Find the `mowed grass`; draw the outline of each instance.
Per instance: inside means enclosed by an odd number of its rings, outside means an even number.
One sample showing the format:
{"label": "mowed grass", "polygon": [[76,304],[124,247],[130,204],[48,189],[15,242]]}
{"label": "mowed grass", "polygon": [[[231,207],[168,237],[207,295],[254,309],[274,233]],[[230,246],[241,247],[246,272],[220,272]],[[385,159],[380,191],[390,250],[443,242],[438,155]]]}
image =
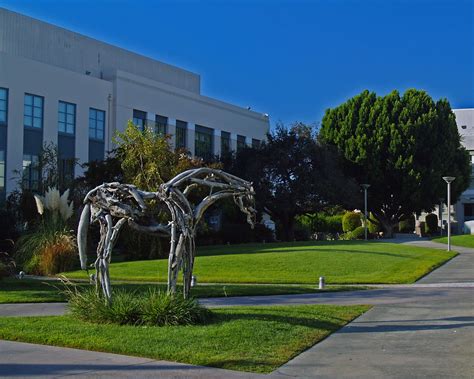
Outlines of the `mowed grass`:
{"label": "mowed grass", "polygon": [[[221,246],[198,249],[194,272],[199,282],[216,283],[293,283],[308,284],[316,283],[320,276],[324,276],[328,284],[344,284],[409,283],[413,282],[456,255],[455,253],[432,249],[382,242],[342,241],[331,241],[327,242],[307,242]],[[118,280],[147,281],[165,281],[167,273],[167,259],[160,260],[111,263],[111,278]],[[84,271],[64,273],[68,278],[87,278]]]}
{"label": "mowed grass", "polygon": [[[364,287],[346,286],[332,286],[326,287],[324,291],[317,290],[315,285],[249,285],[228,284],[224,285],[206,285],[193,287],[191,294],[195,297],[202,298],[209,297],[273,295],[290,294],[298,294],[324,292],[342,291],[358,289],[365,289]],[[5,279],[0,282],[0,303],[22,303],[45,302],[62,302],[66,301],[61,282],[43,282],[39,280],[23,279],[24,280],[12,279]],[[167,286],[163,284],[116,283],[113,283],[112,289],[121,289],[140,292],[154,289],[165,291]],[[73,283],[80,287],[88,286],[91,284],[85,283]]]}
{"label": "mowed grass", "polygon": [[[459,246],[471,248],[474,248],[474,235],[453,235],[455,236],[451,236],[451,244],[455,246]],[[448,243],[447,238],[448,237],[437,237],[432,239],[433,242],[437,242],[446,244]]]}
{"label": "mowed grass", "polygon": [[0,318],[0,339],[67,347],[129,355],[237,370],[269,373],[314,344],[321,340],[370,308],[369,306],[342,306],[306,305],[300,306],[247,307],[215,309],[215,320],[206,325],[159,327],[141,327],[91,324],[75,320],[69,316],[35,317],[16,317]]}

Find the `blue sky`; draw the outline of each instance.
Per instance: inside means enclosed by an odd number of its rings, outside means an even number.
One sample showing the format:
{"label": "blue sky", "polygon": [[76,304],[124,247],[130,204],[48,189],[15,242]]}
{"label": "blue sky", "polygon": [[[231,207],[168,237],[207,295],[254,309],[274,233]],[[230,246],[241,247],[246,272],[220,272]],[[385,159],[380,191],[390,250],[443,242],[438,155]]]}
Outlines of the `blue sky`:
{"label": "blue sky", "polygon": [[474,1],[401,0],[355,1],[330,0],[310,1],[295,0],[213,1],[156,1],[130,0],[106,1],[0,0],[1,6],[184,68],[200,74],[203,94],[269,114],[273,125],[279,120],[287,124],[297,121],[311,123],[320,121],[326,108],[335,106],[365,89],[385,94],[394,89],[401,91],[412,87],[428,91],[435,99],[447,97],[453,108],[474,107]]}

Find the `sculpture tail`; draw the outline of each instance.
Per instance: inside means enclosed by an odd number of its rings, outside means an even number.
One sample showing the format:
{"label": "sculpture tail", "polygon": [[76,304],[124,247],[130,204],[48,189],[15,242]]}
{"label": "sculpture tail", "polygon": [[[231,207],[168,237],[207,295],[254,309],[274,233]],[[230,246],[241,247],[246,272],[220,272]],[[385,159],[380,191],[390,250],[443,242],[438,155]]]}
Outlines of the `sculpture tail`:
{"label": "sculpture tail", "polygon": [[81,215],[78,227],[77,238],[78,248],[81,265],[81,269],[86,270],[87,268],[87,237],[88,229],[90,221],[90,204],[86,204],[81,214]]}

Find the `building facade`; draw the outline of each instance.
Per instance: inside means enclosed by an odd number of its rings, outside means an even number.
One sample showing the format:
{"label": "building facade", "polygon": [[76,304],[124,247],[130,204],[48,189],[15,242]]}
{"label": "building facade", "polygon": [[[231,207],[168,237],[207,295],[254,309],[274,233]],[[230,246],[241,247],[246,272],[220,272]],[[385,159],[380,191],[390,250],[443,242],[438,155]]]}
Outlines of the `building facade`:
{"label": "building facade", "polygon": [[[454,109],[453,111],[455,114],[459,133],[461,136],[461,141],[465,148],[469,151],[471,158],[471,179],[470,184],[467,190],[463,192],[458,201],[454,206],[453,213],[454,219],[456,223],[455,232],[460,233],[474,233],[474,227],[468,226],[473,224],[474,218],[474,108],[468,109]],[[443,219],[447,221],[447,210],[444,209]]]}
{"label": "building facade", "polygon": [[116,131],[123,131],[130,119],[140,127],[152,127],[156,132],[170,134],[172,147],[187,149],[193,155],[206,157],[258,143],[265,138],[269,128],[269,116],[204,96],[200,92],[200,76],[196,74],[26,16],[0,8],[0,190],[7,193],[17,188],[18,179],[14,172],[23,172],[24,184],[34,189],[39,174],[32,169],[44,144],[50,142],[58,146],[61,172],[65,177],[81,175],[82,169],[75,161],[81,164],[92,160],[103,159],[107,151],[113,150],[112,138]]}

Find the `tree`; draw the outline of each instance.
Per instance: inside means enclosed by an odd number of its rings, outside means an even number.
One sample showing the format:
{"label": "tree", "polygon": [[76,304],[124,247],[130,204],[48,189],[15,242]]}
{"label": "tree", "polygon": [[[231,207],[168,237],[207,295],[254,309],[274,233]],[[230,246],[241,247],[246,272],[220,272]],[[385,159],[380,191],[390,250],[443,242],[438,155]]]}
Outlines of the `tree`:
{"label": "tree", "polygon": [[[116,157],[121,164],[125,183],[135,184],[138,188],[149,191],[156,191],[161,184],[172,179],[175,175],[188,169],[200,167],[204,165],[204,161],[199,158],[192,158],[183,150],[173,150],[170,145],[169,140],[169,136],[164,136],[157,134],[152,128],[146,128],[142,131],[135,125],[130,121],[124,132],[117,134],[114,140],[118,146],[116,153]],[[214,163],[207,166],[216,167]]]}
{"label": "tree", "polygon": [[381,98],[372,92],[365,91],[337,107],[327,110],[323,119],[319,137],[324,144],[336,147],[346,160],[345,167],[346,174],[356,178],[359,184],[369,183],[369,208],[377,222],[383,226],[387,236],[391,236],[395,225],[400,221],[415,213],[432,210],[437,202],[446,195],[446,185],[441,176],[447,175],[457,177],[452,186],[452,195],[455,200],[468,187],[470,174],[470,161],[468,152],[462,147],[454,116],[448,101],[444,99],[434,102],[427,92],[411,89],[401,96],[395,91]]}
{"label": "tree", "polygon": [[224,163],[227,170],[254,183],[258,208],[268,210],[280,225],[282,232],[281,238],[285,240],[294,240],[295,217],[302,214],[319,211],[329,206],[353,199],[357,189],[355,182],[344,177],[340,165],[340,160],[335,150],[329,146],[324,146],[316,141],[314,128],[301,124],[295,124],[289,129],[279,124],[274,133],[268,135],[267,141],[257,148],[246,148],[239,152],[235,158]]}

